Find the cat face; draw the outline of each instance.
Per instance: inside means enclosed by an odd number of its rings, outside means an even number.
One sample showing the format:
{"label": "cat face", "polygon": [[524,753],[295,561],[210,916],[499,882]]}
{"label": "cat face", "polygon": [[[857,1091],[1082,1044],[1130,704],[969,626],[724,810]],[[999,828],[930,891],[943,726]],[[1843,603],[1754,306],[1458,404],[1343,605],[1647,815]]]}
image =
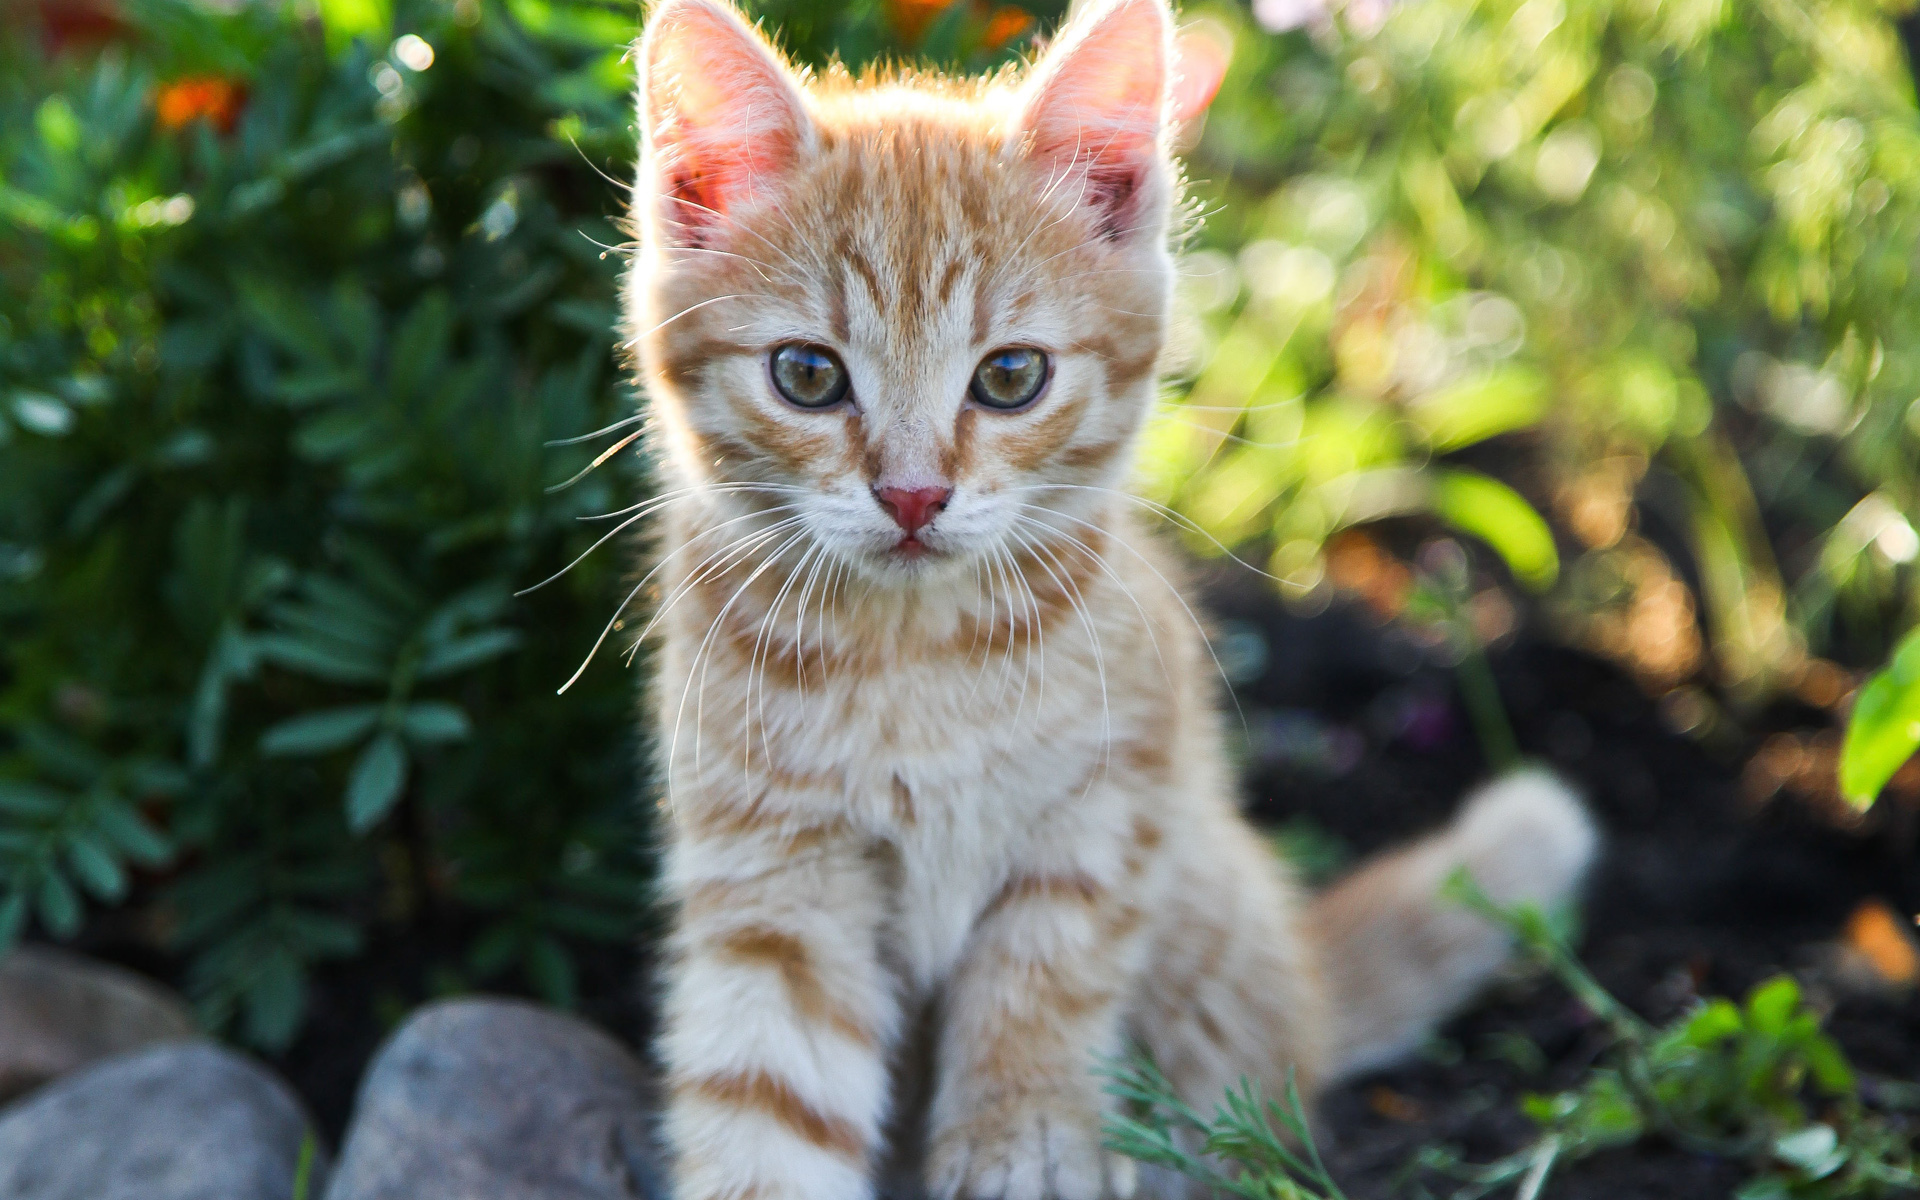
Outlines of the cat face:
{"label": "cat face", "polygon": [[973,569],[979,558],[1055,536],[1077,536],[1100,493],[1123,478],[1131,442],[1152,401],[1170,287],[1167,227],[1174,177],[1164,148],[1171,38],[1163,0],[1117,0],[1076,20],[1026,77],[960,82],[929,78],[801,81],[733,10],[714,0],[668,0],[653,13],[640,53],[643,162],[634,202],[644,246],[628,282],[628,312],[673,479],[749,529],[779,525],[779,545],[817,549],[873,579],[914,584]]}

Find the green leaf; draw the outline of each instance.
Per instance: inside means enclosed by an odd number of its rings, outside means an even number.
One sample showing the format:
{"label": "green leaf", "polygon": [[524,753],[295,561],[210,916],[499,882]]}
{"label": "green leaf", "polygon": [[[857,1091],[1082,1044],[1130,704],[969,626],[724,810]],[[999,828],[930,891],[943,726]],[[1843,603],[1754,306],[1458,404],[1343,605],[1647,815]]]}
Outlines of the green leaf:
{"label": "green leaf", "polygon": [[1407,416],[1422,430],[1434,452],[1444,453],[1535,424],[1544,413],[1548,391],[1546,380],[1535,370],[1519,367],[1504,367],[1449,384],[1412,401],[1407,407]]}
{"label": "green leaf", "polygon": [[1858,1086],[1856,1074],[1837,1043],[1822,1033],[1807,1040],[1800,1045],[1800,1051],[1819,1090],[1829,1095],[1851,1095]]}
{"label": "green leaf", "polygon": [[297,959],[286,948],[276,947],[262,956],[255,965],[244,994],[246,1036],[250,1042],[267,1049],[280,1049],[290,1043],[304,1013],[305,1003],[305,973]]}
{"label": "green leaf", "polygon": [[1779,1038],[1787,1034],[1792,1020],[1800,1008],[1801,991],[1796,981],[1789,976],[1781,975],[1762,983],[1750,995],[1747,1004],[1748,1022],[1755,1032],[1768,1037]]}
{"label": "green leaf", "polygon": [[463,740],[470,736],[472,731],[471,721],[459,706],[450,703],[434,701],[424,701],[410,705],[404,713],[402,727],[406,736],[419,743],[434,744]]}
{"label": "green leaf", "polygon": [[73,937],[79,932],[82,916],[82,910],[79,898],[71,885],[57,869],[49,869],[42,875],[37,905],[40,917],[49,932],[63,940]]}
{"label": "green leaf", "polygon": [[40,785],[24,781],[0,779],[0,812],[17,817],[38,820],[48,820],[58,817],[67,802],[63,794]]}
{"label": "green leaf", "polygon": [[548,935],[539,935],[528,948],[525,963],[527,974],[535,989],[550,1003],[564,1009],[573,1009],[577,1000],[576,974],[572,955],[558,940]]}
{"label": "green leaf", "polygon": [[280,914],[280,921],[290,940],[309,959],[350,957],[362,948],[364,940],[359,929],[341,918],[326,913],[305,909],[287,909]]}
{"label": "green leaf", "polygon": [[79,835],[72,838],[66,846],[66,856],[75,876],[86,889],[98,899],[109,902],[118,900],[125,894],[127,882],[124,870],[105,844],[96,838],[88,835]]}
{"label": "green leaf", "polygon": [[373,730],[379,721],[382,708],[375,704],[357,704],[308,713],[280,722],[268,730],[260,740],[261,753],[271,756],[317,755],[341,749],[357,742]]}
{"label": "green leaf", "polygon": [[130,805],[123,802],[101,804],[95,816],[95,825],[126,857],[146,865],[160,865],[172,857],[173,849],[167,838]]}
{"label": "green leaf", "polygon": [[0,902],[0,954],[16,944],[25,922],[27,913],[27,894],[22,888],[14,887]]}
{"label": "green leaf", "polygon": [[319,364],[331,363],[332,355],[321,324],[313,319],[313,306],[279,282],[252,275],[243,275],[236,280],[242,304],[241,308],[252,327],[271,339],[279,348],[305,362]]}
{"label": "green leaf", "polygon": [[1460,469],[1439,470],[1434,483],[1434,506],[1439,515],[1457,528],[1487,543],[1500,555],[1518,580],[1538,592],[1550,587],[1558,576],[1559,562],[1552,534],[1544,519],[1517,492],[1490,477]]}
{"label": "green leaf", "polygon": [[255,638],[255,645],[263,658],[278,665],[332,682],[367,684],[385,683],[388,675],[387,663],[366,653],[352,651],[338,643],[322,644],[283,634],[263,634]]}
{"label": "green leaf", "polygon": [[389,385],[396,400],[421,395],[430,384],[442,378],[454,320],[454,310],[445,292],[434,291],[426,294],[405,317],[394,335],[389,361]]}
{"label": "green leaf", "polygon": [[464,670],[506,653],[517,647],[521,639],[517,631],[509,629],[493,629],[459,638],[429,650],[423,657],[417,671],[418,677],[424,681]]}
{"label": "green leaf", "polygon": [[365,833],[386,816],[401,795],[406,779],[408,762],[406,752],[399,738],[389,731],[375,738],[361,753],[352,771],[346,796],[346,812],[349,828],[356,834]]}
{"label": "green leaf", "polygon": [[1736,1006],[1724,998],[1715,998],[1704,1005],[1687,1020],[1683,1030],[1683,1040],[1688,1045],[1699,1048],[1709,1047],[1740,1033],[1745,1027],[1743,1016]]}
{"label": "green leaf", "polygon": [[1914,629],[1900,641],[1888,666],[1873,675],[1860,690],[1847,725],[1840,758],[1840,789],[1848,801],[1861,810],[1870,806],[1888,781],[1920,746],[1920,629]]}

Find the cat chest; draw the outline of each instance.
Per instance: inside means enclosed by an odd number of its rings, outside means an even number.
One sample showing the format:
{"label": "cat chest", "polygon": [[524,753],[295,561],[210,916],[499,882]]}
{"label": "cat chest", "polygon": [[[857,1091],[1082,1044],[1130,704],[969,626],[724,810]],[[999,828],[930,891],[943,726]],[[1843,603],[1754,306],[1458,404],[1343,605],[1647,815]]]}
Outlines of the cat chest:
{"label": "cat chest", "polygon": [[[997,678],[977,686],[972,674],[948,673],[938,680],[893,680],[838,696],[815,690],[801,709],[796,696],[767,698],[773,738],[755,743],[788,775],[827,784],[792,800],[806,808],[827,807],[819,816],[848,820],[868,838],[884,894],[883,952],[912,990],[923,994],[943,981],[962,957],[979,916],[1028,857],[1042,819],[1055,806],[1081,799],[1103,760],[1103,722],[1061,701],[1057,686],[1044,708],[1035,689],[1021,699],[1017,676],[1000,698]],[[776,713],[790,699],[795,708]]]}

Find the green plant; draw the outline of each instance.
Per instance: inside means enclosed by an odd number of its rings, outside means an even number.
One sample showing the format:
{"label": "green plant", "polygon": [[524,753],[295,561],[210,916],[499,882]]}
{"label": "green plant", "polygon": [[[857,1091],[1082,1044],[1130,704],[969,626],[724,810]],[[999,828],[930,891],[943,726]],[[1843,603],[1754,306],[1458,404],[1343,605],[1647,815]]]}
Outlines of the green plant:
{"label": "green plant", "polygon": [[1107,1148],[1144,1163],[1176,1171],[1219,1193],[1254,1200],[1346,1200],[1319,1158],[1297,1089],[1289,1075],[1283,1100],[1264,1097],[1256,1084],[1244,1080],[1206,1117],[1182,1100],[1151,1060],[1142,1055],[1102,1067],[1107,1093],[1123,1103],[1123,1112],[1109,1117],[1104,1129]]}
{"label": "green plant", "polygon": [[[1190,299],[1201,314],[1181,357],[1190,385],[1148,440],[1150,490],[1224,542],[1264,541],[1275,573],[1306,589],[1323,578],[1328,537],[1348,526],[1394,517],[1443,522],[1489,546],[1576,638],[1621,658],[1662,689],[1704,673],[1737,699],[1757,703],[1797,680],[1808,648],[1874,658],[1912,612],[1915,398],[1920,392],[1920,302],[1908,252],[1920,230],[1920,118],[1892,17],[1906,5],[1868,0],[1768,0],[1750,5],[1614,0],[1429,0],[1341,10],[1311,33],[1263,34],[1235,4],[1199,9],[1233,34],[1235,61],[1191,159],[1209,212],[1188,262]],[[1668,608],[1658,638],[1606,619],[1679,578],[1695,579],[1712,661],[1691,650],[1694,610]]]}
{"label": "green plant", "polygon": [[[1920,1165],[1909,1134],[1863,1102],[1857,1075],[1790,977],[1779,976],[1756,987],[1743,1004],[1712,998],[1661,1029],[1647,1023],[1605,990],[1566,946],[1552,918],[1529,906],[1503,910],[1462,874],[1447,884],[1447,895],[1509,929],[1524,952],[1565,986],[1612,1033],[1613,1047],[1568,1091],[1523,1097],[1522,1107],[1542,1129],[1536,1141],[1493,1163],[1469,1164],[1444,1146],[1425,1149],[1416,1165],[1459,1181],[1451,1200],[1474,1200],[1510,1189],[1516,1200],[1537,1200],[1555,1169],[1597,1152],[1653,1138],[1693,1151],[1741,1159],[1752,1170],[1738,1200],[1833,1200],[1885,1196],[1920,1190]],[[1109,1092],[1127,1106],[1107,1127],[1108,1148],[1199,1181],[1216,1192],[1261,1200],[1342,1200],[1318,1155],[1297,1092],[1290,1083],[1283,1103],[1267,1099],[1245,1080],[1206,1118],[1181,1098],[1149,1059],[1105,1066]]]}
{"label": "green plant", "polygon": [[1615,1041],[1605,1061],[1589,1071],[1577,1087],[1552,1095],[1528,1095],[1522,1107],[1543,1129],[1538,1141],[1492,1164],[1468,1166],[1444,1149],[1427,1152],[1425,1165],[1467,1180],[1454,1200],[1473,1200],[1510,1186],[1521,1200],[1538,1197],[1556,1164],[1653,1137],[1689,1150],[1745,1160],[1754,1174],[1738,1193],[1740,1200],[1774,1200],[1881,1196],[1920,1188],[1911,1139],[1862,1103],[1857,1075],[1789,976],[1778,976],[1754,988],[1743,1004],[1711,998],[1663,1028],[1654,1028],[1615,999],[1588,973],[1537,909],[1501,909],[1462,876],[1449,885],[1450,895],[1512,930],[1522,950],[1546,968],[1605,1024]]}
{"label": "green plant", "polygon": [[615,243],[619,194],[589,163],[617,157],[625,106],[609,45],[623,27],[597,6],[405,5],[347,25],[264,4],[223,15],[184,3],[131,6],[110,45],[46,58],[25,29],[0,39],[0,197],[13,231],[0,248],[0,765],[0,944],[34,915],[47,933],[68,938],[83,921],[76,890],[107,904],[134,897],[151,911],[207,1020],[272,1048],[297,1033],[310,966],[426,926],[460,931],[442,953],[457,976],[479,981],[512,970],[551,998],[568,999],[581,944],[636,936],[643,906],[642,811],[635,807],[627,678],[604,671],[558,706],[549,697],[616,596],[617,555],[588,561],[560,587],[520,601],[511,592],[565,564],[597,532],[578,519],[622,506],[644,480],[623,462],[552,493],[595,449],[542,449],[631,412],[611,357],[617,263],[593,243]]}
{"label": "green plant", "polygon": [[1469,561],[1456,542],[1445,538],[1429,545],[1404,611],[1410,621],[1437,629],[1457,663],[1455,670],[1458,687],[1489,767],[1504,772],[1521,761],[1517,740],[1482,643],[1466,610],[1472,582]]}
{"label": "green plant", "polygon": [[1920,630],[1910,631],[1897,645],[1887,666],[1871,675],[1860,688],[1848,719],[1840,760],[1840,786],[1843,796],[1858,808],[1868,808],[1897,771],[1920,747]]}

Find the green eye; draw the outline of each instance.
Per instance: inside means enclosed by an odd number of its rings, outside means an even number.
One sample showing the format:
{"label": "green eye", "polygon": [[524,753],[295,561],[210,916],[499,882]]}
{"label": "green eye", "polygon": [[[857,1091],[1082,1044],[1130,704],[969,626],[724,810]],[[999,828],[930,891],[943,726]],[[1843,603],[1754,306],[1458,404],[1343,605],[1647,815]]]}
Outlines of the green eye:
{"label": "green eye", "polygon": [[1033,402],[1045,387],[1050,373],[1050,361],[1044,352],[1028,347],[1008,347],[993,351],[976,368],[969,390],[973,398],[983,406],[1004,411],[1019,409]]}
{"label": "green eye", "polygon": [[790,343],[775,348],[770,359],[770,373],[775,387],[784,398],[796,406],[807,409],[824,409],[839,403],[849,392],[849,378],[845,367],[832,351],[822,346],[802,343]]}

